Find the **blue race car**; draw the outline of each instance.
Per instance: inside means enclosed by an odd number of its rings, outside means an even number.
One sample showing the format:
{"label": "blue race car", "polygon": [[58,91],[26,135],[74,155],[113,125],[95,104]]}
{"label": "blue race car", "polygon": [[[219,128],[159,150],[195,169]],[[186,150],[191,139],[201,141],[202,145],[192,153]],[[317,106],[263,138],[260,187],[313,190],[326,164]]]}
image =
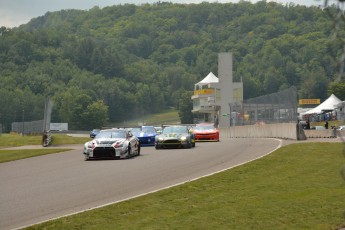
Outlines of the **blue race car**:
{"label": "blue race car", "polygon": [[141,146],[154,146],[155,142],[155,137],[157,134],[157,132],[154,126],[140,126],[142,127],[132,128],[131,131],[140,141]]}
{"label": "blue race car", "polygon": [[100,131],[100,129],[93,129],[90,133],[90,138],[95,138],[95,137]]}

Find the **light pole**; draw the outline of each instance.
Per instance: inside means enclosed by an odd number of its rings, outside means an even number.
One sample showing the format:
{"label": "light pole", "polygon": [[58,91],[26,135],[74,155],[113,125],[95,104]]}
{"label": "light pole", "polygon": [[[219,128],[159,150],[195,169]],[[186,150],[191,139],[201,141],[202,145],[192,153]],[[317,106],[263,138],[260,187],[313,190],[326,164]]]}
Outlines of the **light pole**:
{"label": "light pole", "polygon": [[22,136],[24,136],[24,130],[25,132],[24,127],[24,108],[22,111]]}

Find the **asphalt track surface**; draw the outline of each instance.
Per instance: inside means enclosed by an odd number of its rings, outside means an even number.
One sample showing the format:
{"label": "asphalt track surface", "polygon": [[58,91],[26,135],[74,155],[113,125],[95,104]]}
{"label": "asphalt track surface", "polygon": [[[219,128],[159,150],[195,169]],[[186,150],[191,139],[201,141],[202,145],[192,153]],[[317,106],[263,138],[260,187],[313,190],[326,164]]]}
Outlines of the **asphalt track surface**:
{"label": "asphalt track surface", "polygon": [[189,181],[220,171],[230,168],[261,157],[281,146],[282,142],[276,139],[221,139],[221,142],[208,142],[196,143],[196,147],[191,149],[167,149],[157,150],[153,147],[142,147],[141,155],[132,159],[118,160],[104,160],[84,161],[82,153],[83,145],[65,146],[75,148],[75,150],[14,161],[0,164],[0,229],[15,229],[78,212],[79,212],[155,191]]}

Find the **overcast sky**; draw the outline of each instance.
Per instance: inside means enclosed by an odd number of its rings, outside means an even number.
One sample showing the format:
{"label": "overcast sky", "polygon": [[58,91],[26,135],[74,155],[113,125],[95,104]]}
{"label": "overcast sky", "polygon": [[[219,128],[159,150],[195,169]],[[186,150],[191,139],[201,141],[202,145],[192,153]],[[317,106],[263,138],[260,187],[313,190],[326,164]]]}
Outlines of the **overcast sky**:
{"label": "overcast sky", "polygon": [[[44,15],[48,11],[52,12],[57,11],[64,9],[76,9],[87,10],[95,6],[103,7],[128,3],[135,4],[151,3],[155,3],[160,0],[0,0],[0,26],[11,27],[16,27],[20,25],[29,22],[33,18]],[[315,5],[316,6],[323,5],[324,0],[273,0],[283,4],[292,2],[292,3],[309,6]],[[161,0],[161,2],[188,3],[213,2],[217,2],[222,3],[231,2],[235,3],[239,0]],[[257,0],[247,0],[253,3],[257,2]]]}

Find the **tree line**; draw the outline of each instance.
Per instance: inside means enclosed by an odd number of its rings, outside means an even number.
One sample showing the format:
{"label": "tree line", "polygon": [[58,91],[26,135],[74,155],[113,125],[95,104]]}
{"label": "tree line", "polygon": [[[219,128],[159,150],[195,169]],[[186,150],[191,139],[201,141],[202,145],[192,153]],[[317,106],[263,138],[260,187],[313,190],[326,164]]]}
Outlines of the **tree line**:
{"label": "tree line", "polygon": [[[180,110],[181,120],[188,122],[191,118],[191,97],[195,84],[202,79],[210,72],[217,74],[217,66],[218,52],[233,52],[233,73],[235,81],[243,80],[244,88],[244,99],[271,93],[294,86],[298,89],[299,98],[319,98],[323,101],[332,93],[345,100],[345,83],[335,81],[339,67],[337,60],[342,53],[341,44],[332,39],[332,21],[321,7],[308,7],[292,4],[284,5],[273,2],[260,1],[254,4],[244,1],[238,3],[219,3],[179,4],[163,2],[139,5],[130,4],[116,5],[103,8],[95,7],[89,10],[65,10],[50,12],[16,28],[0,27],[0,122],[8,132],[12,121],[21,121],[23,110],[27,121],[43,119],[44,99],[50,96],[54,102],[52,122],[68,122],[70,129],[91,129],[161,111],[170,106]],[[329,11],[336,10],[334,6],[329,6]]]}

